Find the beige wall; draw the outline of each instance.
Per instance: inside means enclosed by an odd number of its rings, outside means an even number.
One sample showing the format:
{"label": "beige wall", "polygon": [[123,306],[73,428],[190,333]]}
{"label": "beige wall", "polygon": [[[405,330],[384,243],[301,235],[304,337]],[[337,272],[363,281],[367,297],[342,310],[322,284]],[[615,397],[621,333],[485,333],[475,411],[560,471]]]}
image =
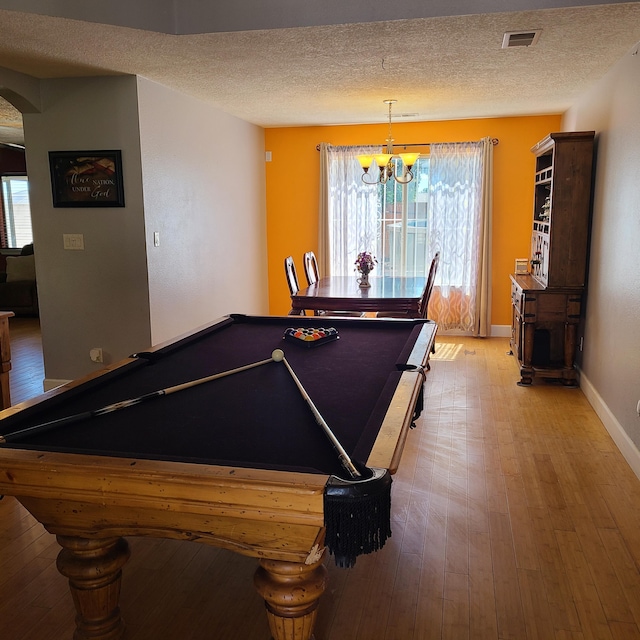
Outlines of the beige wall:
{"label": "beige wall", "polygon": [[637,450],[640,446],[640,419],[635,410],[640,397],[640,272],[638,265],[640,247],[640,56],[632,51],[607,73],[605,77],[575,103],[565,115],[563,125],[566,130],[595,130],[597,134],[597,156],[593,219],[584,341],[581,363],[583,372],[582,387],[621,448],[638,473],[640,469]]}
{"label": "beige wall", "polygon": [[[24,115],[27,170],[30,181],[30,194],[46,378],[56,380],[72,379],[101,367],[89,360],[89,349],[102,346],[107,361],[113,361],[143,347],[150,339],[140,155],[135,77],[116,77],[41,81],[42,113]],[[53,208],[47,155],[50,150],[103,150],[122,149],[126,207],[122,208]],[[85,251],[63,250],[63,233],[83,234]]]}
{"label": "beige wall", "polygon": [[[119,77],[41,81],[42,113],[24,115],[27,168],[29,174],[46,377],[49,384],[78,377],[103,366],[90,361],[89,349],[101,346],[108,364],[230,312],[266,312],[266,250],[264,226],[264,146],[262,130],[196,100],[138,77]],[[49,150],[94,150],[122,149],[125,198],[125,208],[52,208],[48,160]],[[84,234],[85,251],[63,250],[62,233]],[[160,247],[153,247],[153,231],[160,232]]]}

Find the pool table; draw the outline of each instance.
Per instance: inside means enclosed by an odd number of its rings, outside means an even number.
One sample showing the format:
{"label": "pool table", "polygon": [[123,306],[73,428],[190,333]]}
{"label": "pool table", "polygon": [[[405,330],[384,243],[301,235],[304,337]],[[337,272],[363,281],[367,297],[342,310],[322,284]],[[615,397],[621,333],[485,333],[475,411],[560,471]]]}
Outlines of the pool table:
{"label": "pool table", "polygon": [[[328,435],[319,425],[285,365],[270,359],[274,349],[280,349],[327,425],[350,458],[366,468],[395,473],[419,401],[437,326],[432,321],[230,315],[169,342],[131,356],[120,363],[0,413],[0,435],[7,437],[0,447],[0,494],[14,495],[57,539],[62,548],[57,561],[59,571],[68,578],[77,612],[75,640],[115,640],[123,637],[124,626],[119,609],[120,575],[130,553],[125,536],[155,536],[206,543],[260,559],[254,583],[265,601],[270,632],[278,640],[307,640],[311,638],[319,599],[326,585],[325,550],[325,494],[332,481],[351,482]],[[26,429],[72,416],[263,360],[267,363],[108,413],[10,437]],[[312,347],[302,341],[284,340],[286,329],[321,325],[336,329],[338,338]]]}

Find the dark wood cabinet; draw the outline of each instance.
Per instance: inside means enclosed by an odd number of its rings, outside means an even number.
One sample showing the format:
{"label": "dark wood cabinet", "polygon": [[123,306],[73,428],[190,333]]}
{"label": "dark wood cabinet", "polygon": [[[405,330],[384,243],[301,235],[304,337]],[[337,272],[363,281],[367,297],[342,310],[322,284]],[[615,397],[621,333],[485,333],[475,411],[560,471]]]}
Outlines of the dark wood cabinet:
{"label": "dark wood cabinet", "polygon": [[542,286],[532,275],[511,275],[513,311],[511,348],[520,365],[521,385],[531,384],[534,376],[552,379],[561,379],[565,385],[574,385],[576,381],[575,359],[577,327],[581,317],[582,290],[578,288],[550,288]]}
{"label": "dark wood cabinet", "polygon": [[565,385],[575,385],[577,380],[575,365],[577,326],[580,320],[584,290],[586,283],[594,141],[594,132],[552,133],[532,148],[536,162],[530,275],[511,275],[512,299],[512,323],[511,352],[517,357],[520,367],[521,385],[531,384],[535,376],[551,379],[560,379]]}

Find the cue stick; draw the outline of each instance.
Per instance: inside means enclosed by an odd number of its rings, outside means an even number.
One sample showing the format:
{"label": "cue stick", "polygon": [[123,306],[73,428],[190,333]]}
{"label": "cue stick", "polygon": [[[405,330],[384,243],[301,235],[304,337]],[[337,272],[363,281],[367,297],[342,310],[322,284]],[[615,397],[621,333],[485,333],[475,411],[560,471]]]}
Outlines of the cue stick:
{"label": "cue stick", "polygon": [[298,388],[311,410],[317,423],[324,431],[330,440],[337,452],[343,466],[354,479],[361,478],[362,474],[357,470],[349,456],[340,443],[320,413],[285,357],[283,350],[277,349],[272,354],[272,359],[277,362],[280,358],[282,360]]}
{"label": "cue stick", "polygon": [[25,435],[30,435],[87,419],[99,416],[136,405],[151,399],[164,396],[218,379],[272,362],[275,358],[271,357],[260,361],[215,374],[148,393],[135,398],[118,402],[96,409],[72,415],[29,427],[6,434],[0,436],[0,446]]}

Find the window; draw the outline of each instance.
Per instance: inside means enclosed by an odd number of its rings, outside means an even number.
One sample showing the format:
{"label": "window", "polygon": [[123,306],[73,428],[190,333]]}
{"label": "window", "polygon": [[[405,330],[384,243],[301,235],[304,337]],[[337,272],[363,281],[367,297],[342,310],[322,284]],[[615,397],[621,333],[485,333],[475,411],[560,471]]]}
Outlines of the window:
{"label": "window", "polygon": [[32,233],[28,178],[24,176],[2,176],[2,186],[3,240],[2,244],[4,248],[20,248],[33,241]]}
{"label": "window", "polygon": [[373,253],[378,262],[374,275],[407,276],[427,276],[432,257],[431,247],[427,246],[427,219],[430,183],[429,179],[430,161],[426,155],[418,159],[413,168],[414,179],[405,186],[390,178],[386,184],[377,183],[378,169],[372,169],[371,182],[363,182],[361,168],[356,155],[380,150],[372,147],[334,147],[324,144],[324,171],[326,202],[324,213],[328,252],[323,256],[331,275],[353,275],[356,256],[363,250]]}
{"label": "window", "polygon": [[427,247],[427,215],[429,183],[429,157],[420,157],[413,168],[414,180],[404,185],[392,180],[378,186],[378,229],[376,246],[374,252],[378,259],[378,265],[384,275],[427,276],[431,261],[431,257]]}

